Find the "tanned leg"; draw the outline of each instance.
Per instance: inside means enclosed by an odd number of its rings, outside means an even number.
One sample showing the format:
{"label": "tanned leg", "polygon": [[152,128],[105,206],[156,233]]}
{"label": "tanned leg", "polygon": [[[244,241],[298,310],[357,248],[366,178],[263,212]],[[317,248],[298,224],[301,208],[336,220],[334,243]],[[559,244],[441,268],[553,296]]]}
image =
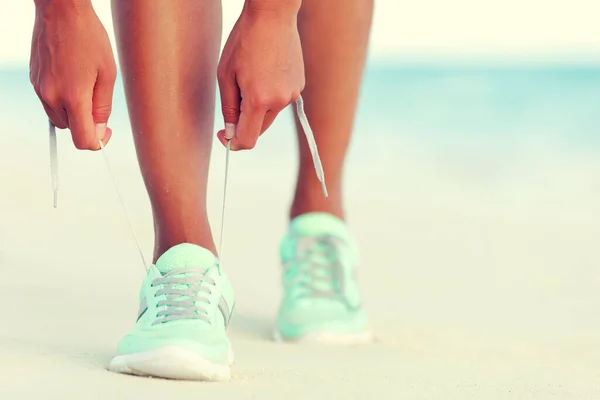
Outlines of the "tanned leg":
{"label": "tanned leg", "polygon": [[206,206],[207,184],[210,155],[212,145],[217,66],[222,26],[221,0],[112,0],[113,14],[118,43],[118,50],[129,112],[138,158],[146,187],[150,197],[154,219],[155,235],[154,261],[169,248],[180,243],[196,244],[215,252],[215,247],[208,220]]}
{"label": "tanned leg", "polygon": [[292,218],[308,212],[327,212],[343,219],[344,215],[342,196],[342,175],[345,158],[353,126],[358,97],[363,73],[373,12],[373,0],[303,0],[298,22],[302,43],[306,74],[306,86],[302,95],[305,101],[306,114],[313,130],[323,164],[329,195],[328,199],[324,198],[321,186],[315,175],[311,155],[302,131],[298,135],[299,141],[300,163],[295,196],[290,212]]}

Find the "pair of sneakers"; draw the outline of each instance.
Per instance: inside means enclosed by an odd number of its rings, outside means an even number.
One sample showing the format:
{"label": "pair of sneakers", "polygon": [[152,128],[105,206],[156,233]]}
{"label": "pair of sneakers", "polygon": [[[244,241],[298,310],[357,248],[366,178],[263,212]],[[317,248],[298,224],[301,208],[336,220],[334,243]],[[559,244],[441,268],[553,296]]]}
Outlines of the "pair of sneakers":
{"label": "pair of sneakers", "polygon": [[[135,326],[119,343],[117,356],[110,362],[109,370],[120,373],[186,380],[222,381],[230,379],[233,354],[227,331],[235,306],[234,292],[228,278],[213,253],[199,246],[185,243],[176,246],[165,252],[149,270],[143,282],[140,297],[140,306]],[[344,222],[327,213],[309,213],[295,218],[280,245],[281,260],[284,268],[283,278],[284,294],[278,314],[275,339],[283,341],[300,342],[307,341],[334,344],[352,344],[368,342],[372,339],[362,307],[356,276],[358,253]]]}

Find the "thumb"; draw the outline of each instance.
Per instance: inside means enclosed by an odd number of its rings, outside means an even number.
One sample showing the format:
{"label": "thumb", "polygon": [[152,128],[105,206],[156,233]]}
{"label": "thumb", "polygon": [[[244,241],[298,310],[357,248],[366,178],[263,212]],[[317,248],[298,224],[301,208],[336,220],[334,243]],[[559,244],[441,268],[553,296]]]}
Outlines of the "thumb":
{"label": "thumb", "polygon": [[90,95],[89,92],[86,96],[84,93],[81,98],[75,101],[65,104],[65,110],[67,115],[68,127],[71,132],[72,138],[76,148],[82,150],[99,150],[99,145],[95,130],[91,109]]}
{"label": "thumb", "polygon": [[224,136],[227,140],[232,139],[235,135],[240,114],[240,109],[241,97],[238,84],[234,75],[227,75],[219,78],[219,85],[222,107],[222,113],[224,118],[225,128]]}
{"label": "thumb", "polygon": [[111,130],[107,126],[108,120],[111,114],[114,86],[115,80],[116,78],[112,72],[108,72],[100,70],[98,75],[94,89],[92,101],[92,115],[95,126],[96,137],[106,144],[110,138]]}

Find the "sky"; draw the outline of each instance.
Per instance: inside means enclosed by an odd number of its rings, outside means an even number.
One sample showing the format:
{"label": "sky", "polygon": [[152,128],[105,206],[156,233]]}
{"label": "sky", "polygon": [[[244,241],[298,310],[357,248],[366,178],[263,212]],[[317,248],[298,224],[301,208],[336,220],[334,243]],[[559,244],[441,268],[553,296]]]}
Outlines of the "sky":
{"label": "sky", "polygon": [[[428,55],[453,54],[502,56],[513,55],[533,55],[537,54],[561,56],[577,54],[600,55],[600,29],[597,21],[600,14],[600,0],[375,0],[376,7],[371,42],[371,53],[373,57],[388,58],[417,54]],[[34,13],[33,0],[0,0],[0,63],[27,64]],[[224,8],[224,27],[225,35],[239,14],[244,0],[222,0]],[[110,14],[110,0],[93,0],[96,11],[107,28],[114,44]],[[337,0],[342,4],[347,0]]]}

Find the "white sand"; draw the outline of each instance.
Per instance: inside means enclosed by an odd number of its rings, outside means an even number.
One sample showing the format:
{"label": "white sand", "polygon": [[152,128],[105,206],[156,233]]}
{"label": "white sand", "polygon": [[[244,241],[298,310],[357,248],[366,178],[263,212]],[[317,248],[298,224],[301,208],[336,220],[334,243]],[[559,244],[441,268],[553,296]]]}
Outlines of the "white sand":
{"label": "white sand", "polygon": [[[220,384],[184,383],[116,375],[104,370],[119,340],[135,320],[138,291],[143,270],[100,155],[73,151],[66,137],[60,143],[61,191],[58,210],[52,210],[46,141],[0,135],[0,177],[3,187],[0,199],[0,305],[0,399],[222,399],[241,398],[280,399],[600,399],[600,337],[598,239],[600,232],[595,158],[549,158],[545,164],[515,165],[490,181],[464,171],[477,160],[455,160],[448,170],[415,148],[397,147],[393,154],[383,146],[377,158],[389,172],[357,164],[366,156],[355,154],[350,170],[348,210],[353,228],[363,247],[363,284],[368,311],[379,338],[377,345],[345,349],[278,345],[269,340],[280,293],[276,246],[283,229],[294,169],[293,156],[275,169],[265,157],[278,143],[274,137],[254,152],[233,157],[225,261],[237,291],[238,306],[231,333],[237,356],[233,382]],[[149,255],[152,242],[150,213],[130,142],[116,139],[108,151],[138,234]],[[215,153],[211,181],[211,218],[218,233],[223,152]],[[288,140],[280,146],[291,152],[293,144]]]}

